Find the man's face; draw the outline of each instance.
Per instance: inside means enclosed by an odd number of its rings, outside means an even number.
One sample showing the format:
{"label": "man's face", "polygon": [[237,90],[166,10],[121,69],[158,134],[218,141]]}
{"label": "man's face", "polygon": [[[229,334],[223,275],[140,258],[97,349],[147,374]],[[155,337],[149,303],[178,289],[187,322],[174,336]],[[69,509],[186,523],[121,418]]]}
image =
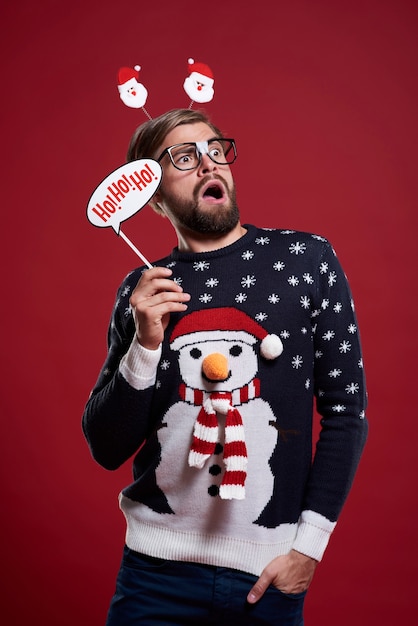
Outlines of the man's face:
{"label": "man's face", "polygon": [[[236,204],[235,189],[231,172],[228,165],[218,165],[211,160],[208,155],[202,155],[201,162],[195,170],[181,171],[175,168],[167,153],[160,162],[163,168],[163,179],[159,190],[154,198],[175,227],[183,227],[198,233],[217,234],[224,234],[230,232],[237,224],[239,220],[239,212]],[[166,148],[179,143],[205,141],[214,138],[214,132],[207,124],[200,122],[192,124],[186,124],[177,127],[169,133],[157,151],[157,156]]]}

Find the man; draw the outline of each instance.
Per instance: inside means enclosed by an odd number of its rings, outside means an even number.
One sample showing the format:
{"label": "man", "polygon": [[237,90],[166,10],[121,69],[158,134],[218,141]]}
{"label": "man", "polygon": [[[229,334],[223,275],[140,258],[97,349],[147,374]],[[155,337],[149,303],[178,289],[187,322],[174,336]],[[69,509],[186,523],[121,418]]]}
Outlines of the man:
{"label": "man", "polygon": [[[107,358],[85,409],[82,426],[94,458],[107,469],[116,469],[133,455],[134,481],[120,494],[120,505],[127,522],[126,544],[107,626],[135,624],[246,624],[303,625],[303,601],[349,491],[367,435],[366,398],[359,335],[349,286],[332,247],[323,237],[294,231],[262,229],[240,223],[231,168],[237,154],[234,140],[226,139],[201,111],[173,110],[140,126],[129,144],[128,161],[152,156],[163,165],[163,182],[151,202],[156,211],[170,220],[178,236],[178,247],[151,269],[139,268],[128,275],[121,285],[109,328]],[[313,399],[322,418],[321,435],[312,461]]]}

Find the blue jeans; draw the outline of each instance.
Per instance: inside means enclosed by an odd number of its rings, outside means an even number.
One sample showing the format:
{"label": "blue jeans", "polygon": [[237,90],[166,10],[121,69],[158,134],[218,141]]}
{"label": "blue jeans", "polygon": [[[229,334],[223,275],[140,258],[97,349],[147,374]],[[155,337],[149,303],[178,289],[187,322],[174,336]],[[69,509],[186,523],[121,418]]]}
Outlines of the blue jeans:
{"label": "blue jeans", "polygon": [[251,605],[246,602],[246,596],[257,579],[255,576],[231,569],[176,561],[166,561],[139,554],[125,547],[122,562],[117,579],[115,592],[110,605],[106,626],[188,626],[223,626],[231,626],[236,624],[240,626],[303,626],[303,604],[306,593],[287,595],[270,586],[257,604]]}

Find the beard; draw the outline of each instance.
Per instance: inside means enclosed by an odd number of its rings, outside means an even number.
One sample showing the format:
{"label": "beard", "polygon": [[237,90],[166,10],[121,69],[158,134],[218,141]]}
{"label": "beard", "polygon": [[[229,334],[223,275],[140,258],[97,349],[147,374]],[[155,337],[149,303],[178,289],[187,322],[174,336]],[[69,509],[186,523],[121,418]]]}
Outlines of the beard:
{"label": "beard", "polygon": [[[174,193],[164,193],[163,202],[170,207],[170,212],[178,225],[191,231],[202,234],[213,235],[224,235],[230,232],[238,223],[240,218],[239,211],[236,200],[236,193],[234,185],[230,188],[224,178],[218,174],[205,178],[195,187],[192,199],[188,200],[181,197]],[[221,181],[225,189],[226,199],[223,204],[214,205],[212,209],[208,208],[202,210],[199,205],[199,195],[200,189],[211,179],[217,179]]]}

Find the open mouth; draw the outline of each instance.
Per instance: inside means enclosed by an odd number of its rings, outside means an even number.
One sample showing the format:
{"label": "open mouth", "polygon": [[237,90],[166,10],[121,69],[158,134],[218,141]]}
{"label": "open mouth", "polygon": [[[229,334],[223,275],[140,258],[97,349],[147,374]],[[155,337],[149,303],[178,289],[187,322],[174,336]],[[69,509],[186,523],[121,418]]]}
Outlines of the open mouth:
{"label": "open mouth", "polygon": [[212,180],[205,184],[201,192],[201,197],[206,201],[212,203],[219,203],[224,201],[226,196],[224,187],[221,182],[216,180]]}

